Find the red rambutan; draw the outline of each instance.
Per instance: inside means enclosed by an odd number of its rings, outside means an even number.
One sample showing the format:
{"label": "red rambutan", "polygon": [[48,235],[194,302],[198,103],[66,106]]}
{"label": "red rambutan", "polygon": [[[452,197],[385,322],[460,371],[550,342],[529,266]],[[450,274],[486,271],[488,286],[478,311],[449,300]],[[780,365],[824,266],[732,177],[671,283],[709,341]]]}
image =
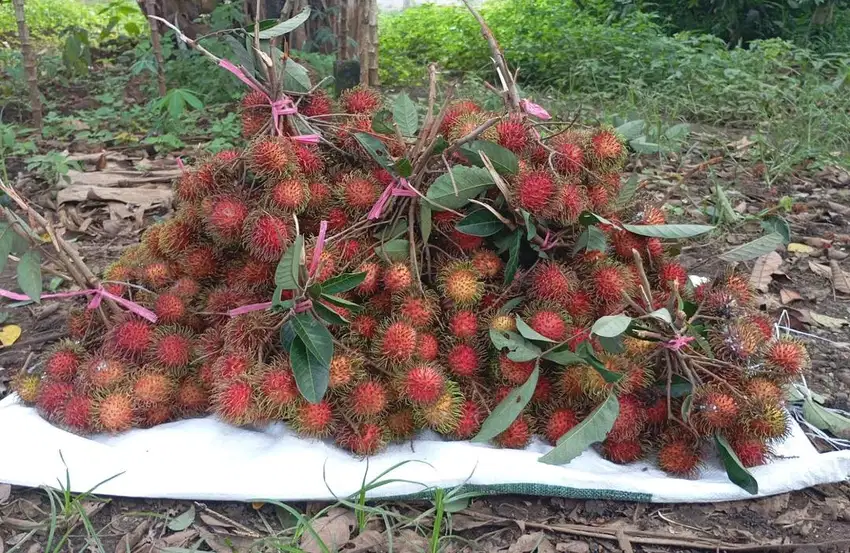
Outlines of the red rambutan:
{"label": "red rambutan", "polygon": [[308,117],[327,115],[332,113],[332,100],[326,91],[319,89],[311,94],[303,98],[299,107],[299,112]]}
{"label": "red rambutan", "polygon": [[545,426],[543,433],[546,438],[552,445],[556,445],[558,440],[572,429],[578,424],[579,420],[575,411],[571,409],[563,408],[552,411],[546,419]]}
{"label": "red rambutan", "polygon": [[355,87],[347,90],[339,97],[339,102],[345,113],[354,114],[370,114],[375,112],[381,106],[381,96],[376,90],[360,86]]}
{"label": "red rambutan", "polygon": [[769,459],[771,454],[770,449],[766,443],[760,440],[754,439],[741,439],[732,441],[731,445],[733,450],[745,468],[749,468],[766,464]]}
{"label": "red rambutan", "polygon": [[318,403],[301,402],[296,408],[292,419],[292,423],[297,432],[303,435],[313,437],[325,437],[331,435],[334,430],[334,412],[330,403],[326,400],[323,400]]}
{"label": "red rambutan", "polygon": [[402,292],[410,287],[413,283],[413,276],[409,267],[404,262],[394,262],[384,269],[383,274],[383,281],[384,289],[393,294]]}
{"label": "red rambutan", "polygon": [[557,169],[561,174],[568,175],[576,175],[580,173],[584,167],[585,161],[584,145],[586,140],[581,134],[567,131],[556,136],[553,141],[553,146],[556,152],[554,162]]}
{"label": "red rambutan", "polygon": [[291,142],[287,139],[266,137],[255,141],[249,149],[249,160],[251,168],[257,173],[271,175],[281,175],[292,171],[298,166]]}
{"label": "red rambutan", "polygon": [[154,304],[154,311],[157,316],[159,322],[166,324],[171,324],[176,323],[182,319],[186,313],[186,306],[184,301],[178,295],[171,293],[163,293],[158,296]]}
{"label": "red rambutan", "polygon": [[228,352],[214,360],[213,370],[216,380],[226,382],[237,379],[247,373],[252,364],[251,359],[247,353],[235,351],[236,352]]}
{"label": "red rambutan", "polygon": [[428,333],[418,332],[417,345],[415,357],[417,360],[426,362],[435,361],[439,356],[440,345],[438,339],[432,334]]}
{"label": "red rambutan", "polygon": [[496,128],[498,135],[498,144],[515,153],[520,154],[526,147],[529,141],[529,134],[523,123],[522,119],[518,117],[511,117],[496,124]]}
{"label": "red rambutan", "polygon": [[291,241],[293,233],[286,221],[269,213],[263,212],[255,212],[247,221],[244,228],[243,245],[259,260],[269,262],[277,262],[282,256]]}
{"label": "red rambutan", "polygon": [[464,343],[460,343],[453,346],[446,355],[446,366],[452,374],[462,377],[471,377],[476,375],[480,370],[482,362],[478,351],[474,346]]}
{"label": "red rambutan", "polygon": [[486,249],[479,249],[471,254],[471,262],[476,271],[485,279],[492,279],[498,277],[503,269],[504,263],[494,251]]}
{"label": "red rambutan", "polygon": [[78,431],[86,431],[91,427],[92,407],[92,401],[88,396],[82,395],[74,395],[66,402],[62,419],[62,423],[72,429]]}
{"label": "red rambutan", "polygon": [[388,405],[388,396],[386,388],[382,383],[376,380],[366,380],[355,385],[348,393],[348,410],[355,419],[360,420],[368,419],[376,417],[382,414],[386,409]]}
{"label": "red rambutan", "polygon": [[309,186],[297,178],[288,178],[279,181],[270,188],[268,194],[268,202],[270,206],[284,212],[292,212],[299,213],[305,209],[309,202],[310,198]]}
{"label": "red rambutan", "polygon": [[784,336],[770,342],[764,349],[764,359],[767,367],[780,373],[785,376],[794,376],[798,375],[811,366],[810,358],[805,346],[802,342],[796,339]]}
{"label": "red rambutan", "polygon": [[252,386],[244,380],[233,380],[222,384],[217,389],[212,404],[214,412],[224,421],[238,426],[252,422],[257,417],[256,403]]}
{"label": "red rambutan", "polygon": [[209,396],[204,386],[198,381],[192,378],[185,378],[179,385],[175,398],[175,402],[174,407],[184,416],[191,416],[200,415],[206,413],[209,408]]}
{"label": "red rambutan", "polygon": [[483,110],[476,104],[469,100],[458,100],[449,105],[446,110],[440,128],[440,133],[445,137],[447,137],[459,118],[470,113],[478,113]]}
{"label": "red rambutan", "polygon": [[588,156],[592,162],[593,168],[599,171],[609,171],[617,169],[624,162],[626,155],[625,147],[621,140],[613,130],[603,128],[597,130],[590,138],[587,152]]}
{"label": "red rambutan", "polygon": [[63,412],[67,402],[72,396],[74,392],[73,385],[66,382],[46,380],[42,380],[39,385],[36,400],[36,406],[41,413],[47,418],[52,420]]}
{"label": "red rambutan", "polygon": [[545,309],[537,309],[530,311],[527,315],[527,321],[529,326],[535,331],[549,339],[558,342],[563,341],[566,337],[567,327],[567,323],[562,315],[556,311]]}
{"label": "red rambutan", "polygon": [[107,432],[114,433],[126,431],[133,427],[135,421],[135,417],[132,400],[129,394],[120,391],[116,391],[108,394],[95,403],[94,409],[95,415],[94,422],[94,426]]}
{"label": "red rambutan", "polygon": [[121,384],[125,379],[129,372],[129,368],[125,362],[120,359],[101,355],[96,355],[86,361],[82,369],[86,382],[96,390],[104,390],[114,388]]}
{"label": "red rambutan", "polygon": [[471,438],[477,434],[483,422],[485,414],[480,405],[471,400],[464,400],[460,407],[460,416],[458,420],[457,426],[453,432],[451,437],[463,440]]}
{"label": "red rambutan", "polygon": [[610,263],[603,263],[593,268],[590,273],[589,278],[589,286],[593,296],[602,304],[616,304],[622,301],[623,293],[630,293],[633,288],[633,280],[631,276],[623,266]]}
{"label": "red rambutan", "polygon": [[601,452],[603,457],[612,462],[619,464],[628,464],[640,460],[643,456],[643,447],[640,441],[636,440],[615,441],[607,438],[602,444]]}
{"label": "red rambutan", "polygon": [[300,171],[306,175],[312,175],[320,173],[324,168],[324,162],[319,152],[315,149],[311,147],[302,145],[298,145],[295,149],[296,158]]}
{"label": "red rambutan", "polygon": [[542,170],[533,170],[520,173],[517,177],[512,190],[513,202],[516,206],[527,211],[533,215],[545,217],[553,213],[553,201],[559,191],[554,179],[548,171]]}
{"label": "red rambutan", "polygon": [[510,360],[506,354],[500,354],[496,362],[496,366],[500,375],[507,381],[513,384],[520,384],[526,381],[534,369],[535,363],[533,360],[529,361],[519,362]]}
{"label": "red rambutan", "polygon": [[611,440],[620,441],[634,440],[640,434],[646,423],[646,411],[639,401],[634,396],[626,395],[619,398],[619,403],[620,407],[618,416],[608,436]]}
{"label": "red rambutan", "polygon": [[719,429],[729,428],[738,422],[739,408],[734,397],[724,392],[710,388],[703,388],[693,395],[692,412],[690,419],[691,424],[703,434],[709,434]]}
{"label": "red rambutan", "polygon": [[530,418],[526,415],[520,415],[506,430],[494,438],[494,442],[501,447],[515,449],[522,449],[529,443],[533,430]]}
{"label": "red rambutan", "polygon": [[390,440],[399,441],[406,440],[412,438],[417,429],[413,411],[409,408],[401,408],[390,413],[384,418]]}
{"label": "red rambutan", "polygon": [[698,474],[698,469],[701,460],[698,445],[686,439],[672,439],[658,450],[657,461],[659,468],[671,475],[692,478]]}
{"label": "red rambutan", "polygon": [[186,330],[176,327],[162,327],[156,331],[151,346],[150,357],[155,363],[164,367],[172,369],[181,368],[187,366],[191,360],[194,346],[190,333]]}
{"label": "red rambutan", "polygon": [[399,394],[401,398],[419,405],[427,405],[436,402],[444,391],[446,381],[441,371],[436,365],[425,363],[420,363],[409,368],[402,374],[399,385]]}
{"label": "red rambutan", "polygon": [[207,215],[205,221],[207,232],[215,239],[224,244],[231,244],[239,240],[242,236],[246,220],[249,213],[247,205],[240,199],[235,196],[222,195],[212,200],[210,211]]}
{"label": "red rambutan", "polygon": [[131,357],[139,357],[149,349],[153,336],[153,331],[150,325],[143,321],[136,319],[128,319],[117,324],[112,330],[108,342],[109,346],[117,353]]}
{"label": "red rambutan", "polygon": [[686,270],[680,264],[673,262],[668,262],[661,265],[658,269],[658,277],[657,275],[658,284],[662,289],[672,291],[674,286],[677,286],[680,291],[684,290],[688,280],[688,275]]}
{"label": "red rambutan", "polygon": [[338,437],[337,442],[340,446],[350,451],[356,455],[363,457],[373,455],[382,450],[386,445],[388,438],[388,431],[380,424],[368,422],[358,424],[355,428],[350,428],[345,431]]}
{"label": "red rambutan", "polygon": [[455,338],[462,340],[469,340],[475,338],[477,334],[479,326],[478,318],[475,312],[471,310],[459,310],[450,319],[448,325],[450,334]]}
{"label": "red rambutan", "polygon": [[336,193],[344,209],[355,215],[359,215],[368,212],[379,198],[382,192],[382,188],[370,177],[359,172],[354,172],[342,178],[336,186]]}
{"label": "red rambutan", "polygon": [[199,245],[190,248],[182,252],[182,257],[181,268],[191,278],[200,280],[208,278],[216,274],[219,268],[218,257],[215,251],[212,247],[205,245]]}
{"label": "red rambutan", "polygon": [[84,354],[84,350],[73,342],[65,340],[52,349],[45,361],[44,368],[44,374],[52,380],[71,382],[76,375],[82,363]]}
{"label": "red rambutan", "polygon": [[378,332],[375,342],[375,354],[379,360],[393,364],[404,364],[409,362],[413,359],[416,352],[417,342],[417,331],[411,324],[401,321],[393,321],[388,324]]}

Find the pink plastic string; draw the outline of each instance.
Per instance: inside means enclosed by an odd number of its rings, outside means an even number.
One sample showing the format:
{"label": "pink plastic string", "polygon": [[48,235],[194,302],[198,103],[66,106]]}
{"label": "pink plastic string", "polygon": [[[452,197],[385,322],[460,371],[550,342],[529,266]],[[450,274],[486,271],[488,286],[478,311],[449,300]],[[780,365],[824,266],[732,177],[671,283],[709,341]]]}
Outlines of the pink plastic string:
{"label": "pink plastic string", "polygon": [[540,247],[541,250],[546,251],[553,248],[556,244],[557,240],[553,240],[550,244],[551,233],[548,229],[544,238],[543,243]]}
{"label": "pink plastic string", "polygon": [[226,312],[229,317],[234,317],[256,311],[264,310],[273,306],[273,302],[264,302],[262,303],[251,304],[232,309]]}
{"label": "pink plastic string", "polygon": [[291,99],[285,95],[281,99],[274,101],[269,96],[244,74],[242,70],[226,59],[220,59],[219,66],[223,67],[234,75],[253,90],[262,94],[269,103],[272,109],[272,116],[275,128],[278,135],[282,135],[280,120],[282,116],[298,113]]}
{"label": "pink plastic string", "polygon": [[291,137],[294,141],[305,143],[316,144],[320,142],[320,136],[315,134],[311,134],[309,135],[299,135]]}
{"label": "pink plastic string", "polygon": [[327,221],[323,220],[320,224],[320,228],[312,258],[308,274],[313,275],[318,268],[325,243],[328,225]]}
{"label": "pink plastic string", "polygon": [[541,106],[526,99],[521,100],[521,106],[524,111],[529,114],[542,120],[547,120],[551,119],[551,115]]}
{"label": "pink plastic string", "polygon": [[[100,287],[96,289],[93,289],[41,295],[41,299],[64,299],[68,298],[92,295],[93,296],[87,307],[89,309],[94,309],[100,306],[103,299],[107,298],[122,306],[131,312],[154,323],[158,322],[156,314],[136,303],[111,293]],[[0,296],[17,301],[26,301],[31,299],[29,296],[9,291],[4,289],[0,289]]]}
{"label": "pink plastic string", "polygon": [[379,198],[370,210],[367,216],[367,220],[375,220],[381,217],[385,208],[391,197],[413,197],[417,196],[416,192],[413,190],[406,179],[400,178],[390,183],[384,190]]}
{"label": "pink plastic string", "polygon": [[177,157],[176,159],[176,163],[179,169],[183,172],[185,172],[185,165],[182,159],[183,158]]}
{"label": "pink plastic string", "polygon": [[311,299],[307,298],[296,303],[294,309],[295,313],[301,313],[307,311],[312,308],[313,304]]}
{"label": "pink plastic string", "polygon": [[677,336],[677,337],[666,342],[664,344],[665,347],[673,351],[678,351],[685,346],[696,339],[691,336]]}

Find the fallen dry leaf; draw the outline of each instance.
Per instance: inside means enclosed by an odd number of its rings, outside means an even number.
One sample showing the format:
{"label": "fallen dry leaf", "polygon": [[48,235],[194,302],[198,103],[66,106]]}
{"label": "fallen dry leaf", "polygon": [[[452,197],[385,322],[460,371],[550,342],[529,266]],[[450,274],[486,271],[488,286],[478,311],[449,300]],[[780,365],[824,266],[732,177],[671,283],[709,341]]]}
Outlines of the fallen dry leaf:
{"label": "fallen dry leaf", "polygon": [[818,237],[804,237],[803,240],[804,243],[809,246],[820,249],[827,248],[831,246],[831,241]]}
{"label": "fallen dry leaf", "polygon": [[121,537],[116,544],[115,553],[125,553],[132,550],[142,539],[147,532],[150,522],[149,520],[144,520],[131,532]]}
{"label": "fallen dry leaf", "polygon": [[842,318],[836,318],[810,311],[809,314],[811,320],[820,326],[831,329],[836,330],[846,326],[850,325],[850,321]]}
{"label": "fallen dry leaf", "polygon": [[57,203],[61,205],[67,202],[80,202],[88,200],[111,202],[109,201],[121,202],[134,205],[144,205],[148,206],[159,205],[169,205],[173,198],[173,191],[167,188],[112,188],[87,185],[72,185],[57,192]]}
{"label": "fallen dry leaf", "polygon": [[397,553],[420,553],[428,548],[428,540],[414,531],[409,529],[405,529],[400,532],[398,537],[394,541]]}
{"label": "fallen dry leaf", "polygon": [[4,348],[14,344],[22,334],[22,330],[20,326],[16,325],[7,325],[0,329],[0,343]]}
{"label": "fallen dry leaf", "polygon": [[779,515],[774,521],[775,524],[783,526],[793,525],[809,518],[808,509],[809,505],[807,505],[801,509],[791,509]]}
{"label": "fallen dry leaf", "polygon": [[756,260],[750,276],[749,282],[752,287],[762,292],[767,292],[772,279],[772,274],[779,269],[783,261],[781,256],[777,252],[773,251],[760,257]]}
{"label": "fallen dry leaf", "polygon": [[829,259],[833,259],[836,260],[841,261],[845,259],[850,255],[846,252],[838,250],[834,248],[829,248],[827,251],[827,255]]}
{"label": "fallen dry leaf", "polygon": [[831,280],[836,291],[842,294],[850,295],[850,276],[845,272],[841,268],[836,260],[831,260],[829,265],[831,273]]}
{"label": "fallen dry leaf", "polygon": [[365,530],[350,540],[350,542],[353,547],[343,550],[347,553],[357,553],[379,549],[382,545],[386,544],[388,540],[383,533],[375,530]]}
{"label": "fallen dry leaf", "polygon": [[787,251],[792,253],[803,254],[811,254],[816,249],[806,244],[796,243],[790,243],[787,247]]}
{"label": "fallen dry leaf", "polygon": [[537,532],[531,533],[520,536],[508,549],[508,553],[529,553],[537,549],[539,545],[545,538],[544,533],[539,531]]}
{"label": "fallen dry leaf", "polygon": [[11,494],[11,485],[4,483],[0,483],[0,505],[1,505],[7,502]]}
{"label": "fallen dry leaf", "polygon": [[784,289],[780,289],[780,299],[783,305],[789,304],[795,301],[803,300],[804,298],[797,292],[793,290],[782,288]]}
{"label": "fallen dry leaf", "polygon": [[[353,513],[345,509],[335,508],[328,511],[324,516],[320,517],[312,522],[312,527],[327,549],[331,551],[337,551],[342,550],[344,545],[350,540],[352,530],[356,525],[356,520]],[[323,549],[312,532],[305,532],[302,537],[300,547],[306,553],[320,553]]]}
{"label": "fallen dry leaf", "polygon": [[831,270],[828,266],[818,263],[809,260],[808,265],[810,270],[819,276],[829,279],[831,278]]}

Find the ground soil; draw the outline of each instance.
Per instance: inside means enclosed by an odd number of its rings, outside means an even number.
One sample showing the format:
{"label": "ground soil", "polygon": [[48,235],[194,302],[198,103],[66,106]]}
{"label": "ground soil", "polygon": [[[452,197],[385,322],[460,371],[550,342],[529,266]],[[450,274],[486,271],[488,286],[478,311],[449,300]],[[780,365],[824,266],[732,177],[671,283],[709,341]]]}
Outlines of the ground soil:
{"label": "ground soil", "polygon": [[[452,515],[452,539],[441,543],[444,551],[473,550],[523,552],[659,551],[732,550],[731,543],[754,550],[797,551],[848,551],[850,547],[850,484],[845,482],[753,501],[686,505],[671,505],[504,496],[475,499],[467,509]],[[697,142],[686,158],[638,159],[630,167],[642,180],[641,196],[649,200],[664,200],[673,207],[673,216],[692,223],[707,219],[702,209],[712,198],[712,186],[719,182],[727,189],[730,203],[744,216],[775,207],[783,195],[795,200],[789,219],[793,242],[807,246],[801,253],[782,251],[783,263],[761,300],[766,310],[777,317],[784,309],[790,313],[791,326],[816,337],[807,340],[814,363],[807,378],[810,388],[824,396],[828,405],[848,410],[850,389],[849,345],[850,341],[850,303],[828,279],[813,272],[809,262],[828,265],[831,258],[850,271],[850,261],[844,261],[850,240],[850,174],[837,168],[801,170],[782,179],[773,189],[764,186],[759,166],[748,162],[746,144],[716,135]],[[201,546],[201,550],[226,551],[274,550],[265,539],[281,530],[280,510],[271,505],[106,498],[84,503],[106,551],[150,551]],[[143,219],[115,217],[102,203],[86,202],[67,207],[76,211],[67,221],[91,220],[82,232],[66,231],[92,269],[102,270],[123,248],[137,240],[141,230],[155,217],[168,216],[168,210],[146,212]],[[15,371],[38,360],[38,354],[60,338],[66,302],[10,308],[7,323],[20,325],[24,333],[14,346],[0,350],[0,397]],[[51,507],[44,490],[0,487],[0,552],[22,542],[20,551],[41,551]],[[758,221],[736,223],[722,233],[684,247],[680,259],[692,272],[710,277],[726,268],[717,258],[718,254],[755,237],[761,230]],[[341,550],[346,551],[385,551],[387,538],[374,520]],[[55,191],[23,175],[17,187],[48,212],[55,213]],[[408,529],[397,532],[394,551],[424,551],[428,545],[418,533]],[[95,550],[79,524],[72,532],[69,551]],[[395,502],[384,507],[413,518],[430,505]],[[180,530],[168,529],[169,520],[191,508],[197,513],[192,522]],[[8,267],[0,277],[2,288],[15,288],[13,267]],[[824,327],[812,313],[846,321]],[[295,504],[301,512],[314,513],[323,506],[318,504]],[[622,530],[619,538],[609,539],[593,534]],[[433,521],[424,517],[421,532],[426,534]],[[753,262],[737,269],[748,274]]]}

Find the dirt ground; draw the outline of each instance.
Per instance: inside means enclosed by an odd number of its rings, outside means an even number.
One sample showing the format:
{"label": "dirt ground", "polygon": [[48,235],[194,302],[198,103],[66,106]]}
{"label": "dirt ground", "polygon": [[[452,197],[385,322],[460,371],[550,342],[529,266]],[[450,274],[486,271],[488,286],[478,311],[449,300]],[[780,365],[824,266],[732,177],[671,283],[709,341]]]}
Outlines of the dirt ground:
{"label": "dirt ground", "polygon": [[[713,198],[712,185],[720,183],[741,220],[707,240],[685,244],[680,258],[693,274],[712,276],[725,268],[717,255],[762,233],[758,219],[745,217],[776,207],[784,195],[793,199],[789,220],[793,245],[781,254],[782,264],[767,277],[761,298],[764,309],[776,316],[785,310],[792,328],[815,336],[807,340],[814,361],[807,385],[826,398],[826,405],[850,410],[850,290],[829,266],[831,261],[850,272],[850,173],[836,168],[806,168],[784,178],[773,188],[767,188],[760,177],[764,168],[749,161],[747,141],[697,136],[698,141],[685,158],[635,160],[630,169],[641,175],[641,194],[651,200],[666,200],[674,217],[691,222],[709,222],[702,210]],[[607,501],[505,496],[479,498],[450,517],[451,536],[439,543],[440,551],[570,552],[739,550],[744,551],[850,551],[850,483],[845,482],[753,501],[688,505],[641,504]],[[273,537],[289,526],[286,513],[273,505],[101,498],[83,503],[105,551],[314,551],[315,545],[301,540],[301,550],[275,546]],[[61,222],[66,240],[73,238],[90,268],[100,271],[156,217],[168,217],[168,208],[152,202],[147,210],[131,209],[119,196],[105,201],[90,198],[58,204],[57,192],[22,175],[16,186]],[[50,516],[50,503],[45,491],[0,486],[0,551],[42,552]],[[38,353],[60,338],[65,302],[11,308],[5,324],[18,324],[24,332],[16,344],[0,350],[0,398],[15,371],[37,360]],[[152,162],[128,152],[83,158],[89,170],[117,171],[127,179],[122,188],[131,199],[134,190],[165,190],[174,159]],[[388,538],[378,517],[359,530],[352,511],[339,509],[314,522],[334,535],[343,552],[387,551]],[[393,551],[430,551],[427,537],[435,520],[428,513],[431,503],[382,503],[383,509],[411,519],[423,515],[417,525],[396,529]],[[100,551],[77,517],[59,518],[60,528],[73,528],[66,551]],[[8,266],[0,281],[2,288],[14,289],[14,269]],[[294,504],[301,513],[317,513],[324,504]],[[83,186],[91,176],[77,175],[71,186]],[[147,201],[158,196],[153,192],[143,192]],[[753,262],[738,270],[750,273]]]}

